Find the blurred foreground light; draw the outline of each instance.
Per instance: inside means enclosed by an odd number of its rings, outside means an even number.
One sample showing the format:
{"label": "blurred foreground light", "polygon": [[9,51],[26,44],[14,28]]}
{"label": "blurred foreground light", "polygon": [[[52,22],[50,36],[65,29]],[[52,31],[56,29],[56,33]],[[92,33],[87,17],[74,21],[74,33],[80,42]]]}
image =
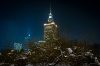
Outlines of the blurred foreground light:
{"label": "blurred foreground light", "polygon": [[37,41],[40,43],[45,43],[47,41]]}
{"label": "blurred foreground light", "polygon": [[14,52],[14,50],[11,50],[11,52]]}
{"label": "blurred foreground light", "polygon": [[13,53],[8,53],[9,55]]}
{"label": "blurred foreground light", "polygon": [[64,55],[64,57],[69,57],[66,55]]}
{"label": "blurred foreground light", "polygon": [[70,55],[72,52],[73,52],[71,48],[67,48],[67,49]]}
{"label": "blurred foreground light", "polygon": [[56,49],[57,49],[57,47],[53,48]]}
{"label": "blurred foreground light", "polygon": [[0,54],[1,56],[1,52]]}

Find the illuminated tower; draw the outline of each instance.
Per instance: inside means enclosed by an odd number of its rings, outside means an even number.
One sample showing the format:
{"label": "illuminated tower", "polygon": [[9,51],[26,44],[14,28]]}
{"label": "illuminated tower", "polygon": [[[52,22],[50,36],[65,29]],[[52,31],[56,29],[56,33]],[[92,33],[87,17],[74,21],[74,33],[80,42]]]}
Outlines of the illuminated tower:
{"label": "illuminated tower", "polygon": [[25,41],[29,41],[30,39],[30,35],[29,33],[27,37],[25,37]]}
{"label": "illuminated tower", "polygon": [[44,40],[46,40],[57,39],[57,26],[54,21],[53,18],[53,16],[51,12],[51,6],[50,8],[50,12],[48,20],[48,22],[44,24]]}

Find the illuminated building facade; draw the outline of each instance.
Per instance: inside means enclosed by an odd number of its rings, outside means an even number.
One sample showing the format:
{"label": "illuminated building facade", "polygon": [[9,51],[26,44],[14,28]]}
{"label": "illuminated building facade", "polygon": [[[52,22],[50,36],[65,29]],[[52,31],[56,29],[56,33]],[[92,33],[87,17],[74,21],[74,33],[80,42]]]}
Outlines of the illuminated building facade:
{"label": "illuminated building facade", "polygon": [[51,12],[51,6],[50,8],[50,12],[48,20],[48,22],[44,24],[44,40],[46,41],[47,40],[56,39],[57,37],[57,26],[54,21],[53,18],[53,16]]}

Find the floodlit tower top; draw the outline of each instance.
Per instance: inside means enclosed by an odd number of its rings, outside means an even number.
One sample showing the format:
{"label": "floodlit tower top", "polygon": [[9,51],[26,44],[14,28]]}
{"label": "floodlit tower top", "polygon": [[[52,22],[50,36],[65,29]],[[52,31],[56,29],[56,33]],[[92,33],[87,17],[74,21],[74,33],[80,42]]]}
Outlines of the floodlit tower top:
{"label": "floodlit tower top", "polygon": [[51,10],[51,4],[50,7],[50,11],[48,21],[48,23],[50,23],[54,22],[53,17]]}
{"label": "floodlit tower top", "polygon": [[50,7],[50,11],[49,18],[52,18],[53,16],[51,12],[51,4]]}

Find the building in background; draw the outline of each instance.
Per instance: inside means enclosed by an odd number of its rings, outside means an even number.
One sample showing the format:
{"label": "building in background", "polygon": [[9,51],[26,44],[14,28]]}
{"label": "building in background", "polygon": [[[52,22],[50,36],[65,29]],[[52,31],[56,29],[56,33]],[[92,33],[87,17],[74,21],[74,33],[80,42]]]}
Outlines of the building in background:
{"label": "building in background", "polygon": [[30,37],[31,37],[29,33],[28,36],[25,37],[25,41],[29,41]]}
{"label": "building in background", "polygon": [[57,39],[57,30],[58,28],[54,21],[53,16],[51,12],[51,6],[50,9],[50,14],[49,15],[48,22],[44,24],[44,39],[45,41],[53,39]]}
{"label": "building in background", "polygon": [[18,43],[14,43],[14,49],[20,51],[22,48],[22,44]]}

